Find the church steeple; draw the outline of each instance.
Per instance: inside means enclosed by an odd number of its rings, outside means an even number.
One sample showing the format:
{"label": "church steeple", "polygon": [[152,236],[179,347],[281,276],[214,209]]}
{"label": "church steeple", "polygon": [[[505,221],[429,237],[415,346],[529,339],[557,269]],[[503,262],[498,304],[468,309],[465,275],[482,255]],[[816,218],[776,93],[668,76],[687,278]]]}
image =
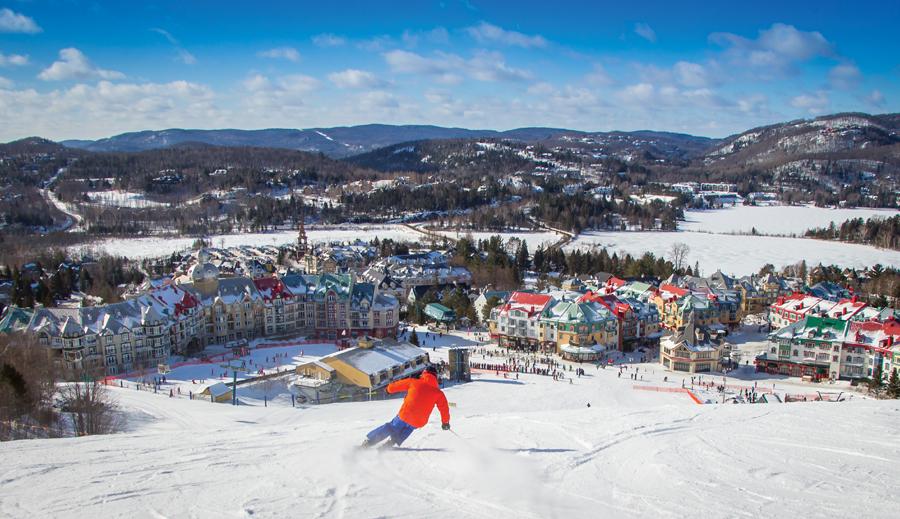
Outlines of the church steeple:
{"label": "church steeple", "polygon": [[302,215],[299,224],[299,229],[297,241],[297,259],[301,259],[305,256],[308,251],[308,241],[307,236],[305,230],[305,224],[304,219]]}

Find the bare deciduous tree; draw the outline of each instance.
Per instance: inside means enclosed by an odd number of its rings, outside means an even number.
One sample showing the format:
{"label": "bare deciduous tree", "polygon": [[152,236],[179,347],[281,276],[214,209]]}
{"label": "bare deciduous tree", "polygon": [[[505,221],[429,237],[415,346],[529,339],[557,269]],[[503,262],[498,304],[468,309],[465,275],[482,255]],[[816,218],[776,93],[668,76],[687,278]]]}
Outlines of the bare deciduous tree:
{"label": "bare deciduous tree", "polygon": [[671,260],[676,271],[681,271],[685,264],[690,249],[688,245],[681,242],[673,243],[669,251],[669,257]]}
{"label": "bare deciduous tree", "polygon": [[96,381],[70,383],[61,390],[63,409],[71,414],[74,432],[78,435],[108,434],[121,430],[124,424],[122,416],[118,410],[117,404],[111,397],[106,387]]}
{"label": "bare deciduous tree", "polygon": [[20,334],[0,335],[0,440],[52,436],[56,435],[57,416],[53,408],[53,401],[59,376],[54,364],[48,354],[48,350],[37,343],[33,336]]}

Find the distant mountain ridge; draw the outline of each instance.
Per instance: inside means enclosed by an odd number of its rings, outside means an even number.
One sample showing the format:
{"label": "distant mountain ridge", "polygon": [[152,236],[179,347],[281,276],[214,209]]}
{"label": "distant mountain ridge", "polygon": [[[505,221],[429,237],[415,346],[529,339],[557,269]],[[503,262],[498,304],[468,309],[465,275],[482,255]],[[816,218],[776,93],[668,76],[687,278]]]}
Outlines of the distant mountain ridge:
{"label": "distant mountain ridge", "polygon": [[575,133],[570,130],[549,128],[523,128],[506,131],[465,129],[423,125],[397,125],[369,124],[360,126],[302,129],[277,129],[248,130],[232,129],[208,130],[180,129],[150,130],[126,133],[98,140],[68,140],[60,142],[67,147],[100,152],[131,152],[170,147],[185,143],[197,143],[231,147],[244,146],[282,148],[322,153],[334,157],[343,157],[362,153],[402,142],[443,139],[506,138],[521,140],[542,140],[566,133]]}
{"label": "distant mountain ridge", "polygon": [[804,161],[837,159],[841,168],[857,169],[873,167],[859,162],[872,159],[890,165],[891,169],[900,165],[900,114],[839,113],[815,118],[784,122],[756,128],[721,139],[647,130],[633,131],[588,132],[558,128],[530,127],[504,131],[420,125],[399,125],[373,124],[327,128],[242,130],[236,129],[201,130],[185,129],[151,130],[127,133],[97,140],[67,140],[60,143],[68,148],[98,152],[131,152],[194,145],[279,148],[325,154],[333,158],[360,157],[360,163],[368,163],[377,169],[396,166],[394,157],[386,161],[379,157],[397,151],[391,148],[421,141],[506,139],[537,144],[550,148],[572,149],[597,156],[610,154],[651,163],[660,159],[676,165],[728,170],[755,168],[805,174],[810,170]]}

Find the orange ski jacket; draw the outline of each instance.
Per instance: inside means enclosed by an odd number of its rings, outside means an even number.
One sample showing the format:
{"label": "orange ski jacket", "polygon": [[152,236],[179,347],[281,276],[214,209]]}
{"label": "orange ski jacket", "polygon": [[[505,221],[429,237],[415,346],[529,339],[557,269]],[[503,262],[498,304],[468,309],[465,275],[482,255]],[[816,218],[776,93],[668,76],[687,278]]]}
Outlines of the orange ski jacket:
{"label": "orange ski jacket", "polygon": [[439,387],[436,377],[424,371],[419,378],[407,378],[388,384],[387,393],[393,393],[408,392],[398,414],[401,420],[416,428],[420,428],[426,425],[434,407],[437,406],[441,416],[442,423],[449,423],[450,419],[448,403],[446,397]]}

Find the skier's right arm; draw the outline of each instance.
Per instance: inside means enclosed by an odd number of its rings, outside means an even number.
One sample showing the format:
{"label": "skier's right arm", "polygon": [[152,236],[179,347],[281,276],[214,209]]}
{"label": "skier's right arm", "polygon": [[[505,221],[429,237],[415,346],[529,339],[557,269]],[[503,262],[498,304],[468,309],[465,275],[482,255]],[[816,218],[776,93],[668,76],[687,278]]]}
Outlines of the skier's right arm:
{"label": "skier's right arm", "polygon": [[440,413],[441,417],[442,425],[446,425],[445,430],[449,429],[450,416],[448,402],[443,392],[439,391],[436,404]]}
{"label": "skier's right arm", "polygon": [[387,386],[387,392],[392,394],[395,393],[408,391],[410,385],[413,379],[408,378],[393,382]]}

